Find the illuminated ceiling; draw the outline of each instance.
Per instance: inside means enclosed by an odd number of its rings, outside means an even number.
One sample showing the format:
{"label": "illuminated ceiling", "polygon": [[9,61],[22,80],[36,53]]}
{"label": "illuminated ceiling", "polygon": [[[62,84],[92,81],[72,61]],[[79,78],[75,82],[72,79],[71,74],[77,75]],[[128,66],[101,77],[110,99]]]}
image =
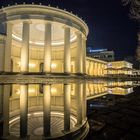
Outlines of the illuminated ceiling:
{"label": "illuminated ceiling", "polygon": [[[44,33],[45,27],[45,26],[43,22],[42,23],[40,22],[32,22],[34,23],[30,24],[30,44],[37,45],[44,45],[44,37],[45,31]],[[64,43],[64,24],[59,23],[55,22],[53,22],[52,25],[52,45],[63,45]],[[13,38],[19,41],[22,41],[22,28],[23,24],[21,23],[17,23],[13,25],[13,35],[12,33]],[[75,28],[71,28],[71,32],[70,37],[71,42],[75,41],[76,37],[75,31],[77,31],[73,29]]]}

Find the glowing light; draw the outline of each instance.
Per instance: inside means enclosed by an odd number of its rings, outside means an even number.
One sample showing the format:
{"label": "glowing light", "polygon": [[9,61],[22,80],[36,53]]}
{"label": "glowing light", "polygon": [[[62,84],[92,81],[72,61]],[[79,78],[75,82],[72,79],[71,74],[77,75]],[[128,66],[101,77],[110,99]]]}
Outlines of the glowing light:
{"label": "glowing light", "polygon": [[107,51],[107,49],[94,49],[96,50],[90,49],[89,52],[100,52]]}
{"label": "glowing light", "polygon": [[71,65],[74,65],[74,62],[72,60]]}
{"label": "glowing light", "polygon": [[37,65],[34,63],[29,63],[29,67],[35,67]]}
{"label": "glowing light", "polygon": [[52,69],[55,69],[57,65],[54,63],[52,63],[51,66]]}
{"label": "glowing light", "polygon": [[31,114],[28,114],[28,116],[31,116]]}
{"label": "glowing light", "polygon": [[18,89],[14,92],[18,95],[21,93],[20,89]]}
{"label": "glowing light", "polygon": [[28,92],[30,93],[34,93],[35,91],[35,89],[29,89]]}
{"label": "glowing light", "polygon": [[23,40],[19,37],[13,34],[12,33],[12,37],[16,39],[17,40],[21,41]]}
{"label": "glowing light", "polygon": [[[30,44],[40,45],[43,46],[44,44],[44,42],[43,42],[39,41],[41,42],[37,41],[33,42],[34,41],[29,41]],[[64,43],[64,41],[58,41],[60,42],[56,41],[58,42],[52,42],[51,45],[63,45]],[[12,34],[12,37],[17,40],[20,41],[22,41],[22,38],[19,37],[14,34]],[[72,37],[70,41],[73,42],[75,39],[76,41],[77,36],[73,36],[75,37]]]}
{"label": "glowing light", "polygon": [[14,123],[12,122],[16,121],[20,119],[20,117],[17,117],[15,118],[10,121],[9,120],[9,124]]}
{"label": "glowing light", "polygon": [[43,115],[43,112],[36,112],[34,113],[32,114],[34,115]]}
{"label": "glowing light", "polygon": [[[29,63],[29,67],[35,67],[37,65],[34,63]],[[19,62],[16,63],[18,64],[16,65],[21,66],[21,63]]]}
{"label": "glowing light", "polygon": [[[14,92],[18,95],[21,93],[20,89],[18,89]],[[34,93],[35,91],[35,89],[29,89],[28,92],[30,93]]]}
{"label": "glowing light", "polygon": [[57,89],[52,87],[51,90],[52,93],[56,93],[57,91]]}

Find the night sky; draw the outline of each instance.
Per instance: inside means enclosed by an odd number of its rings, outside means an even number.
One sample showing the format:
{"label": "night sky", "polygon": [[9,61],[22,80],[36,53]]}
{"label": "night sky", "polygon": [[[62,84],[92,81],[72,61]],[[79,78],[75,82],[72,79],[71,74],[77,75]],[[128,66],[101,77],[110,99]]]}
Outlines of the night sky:
{"label": "night sky", "polygon": [[[89,33],[87,43],[88,47],[91,47],[96,49],[101,48],[106,48],[110,50],[114,50],[115,54],[116,60],[124,59],[126,57],[130,56],[134,56],[137,45],[137,32],[138,26],[135,20],[130,19],[128,16],[129,11],[128,7],[126,7],[122,6],[122,4],[121,0],[34,0],[33,2],[36,3],[36,4],[41,3],[45,5],[49,4],[54,7],[58,6],[60,9],[64,9],[64,7],[67,11],[71,11],[75,14],[76,14],[83,19],[84,19],[87,24],[89,28]],[[7,0],[3,1],[1,1],[0,5],[7,6],[8,4],[12,5],[16,2],[19,4],[24,2],[29,3],[30,3],[33,1],[28,0],[23,0],[25,1],[17,0],[12,0],[14,1]]]}

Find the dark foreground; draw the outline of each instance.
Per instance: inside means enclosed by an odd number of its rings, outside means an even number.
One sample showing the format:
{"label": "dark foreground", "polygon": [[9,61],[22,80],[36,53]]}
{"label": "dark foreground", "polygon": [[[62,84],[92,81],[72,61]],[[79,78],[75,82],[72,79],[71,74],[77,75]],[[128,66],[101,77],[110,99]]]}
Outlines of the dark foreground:
{"label": "dark foreground", "polygon": [[86,139],[87,140],[140,140],[140,87],[138,87],[134,89],[134,93],[125,96],[109,95],[105,96],[107,97],[100,97],[100,98],[88,101],[88,119],[90,127],[90,131]]}

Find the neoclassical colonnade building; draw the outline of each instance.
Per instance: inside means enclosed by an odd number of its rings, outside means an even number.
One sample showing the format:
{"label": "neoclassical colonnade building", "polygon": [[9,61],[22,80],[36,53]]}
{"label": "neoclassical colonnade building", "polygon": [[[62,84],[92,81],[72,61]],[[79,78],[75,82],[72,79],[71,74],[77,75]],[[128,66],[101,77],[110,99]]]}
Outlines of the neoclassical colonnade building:
{"label": "neoclassical colonnade building", "polygon": [[[86,43],[86,37],[88,33],[88,27],[81,19],[69,12],[55,8],[43,6],[35,5],[19,5],[15,6],[12,6],[1,9],[1,23],[6,25],[6,35],[5,54],[3,58],[3,55],[1,61],[4,62],[4,66],[1,62],[1,67],[0,71],[11,72],[9,71],[18,72],[43,72],[47,73],[54,72],[60,72],[69,73],[73,72],[80,73],[85,73],[85,65],[86,57],[85,53]],[[4,48],[1,48],[1,53],[4,54]]]}
{"label": "neoclassical colonnade building", "polygon": [[[0,82],[0,111],[1,121],[0,125],[1,133],[1,138],[10,138],[14,136],[19,138],[34,137],[42,137],[48,139],[60,137],[62,139],[67,137],[74,139],[76,138],[81,139],[85,137],[88,131],[88,125],[86,117],[86,106],[85,83],[78,80],[72,80],[68,82],[71,73],[83,75],[86,73],[86,40],[88,33],[88,28],[84,21],[75,15],[64,10],[47,6],[22,4],[24,5],[16,5],[5,7],[0,10],[0,25],[3,32],[0,36],[0,68],[1,76],[5,82]],[[65,75],[65,81],[62,77],[61,82],[59,77]],[[40,77],[44,77],[44,82]],[[12,77],[12,80],[8,79]]]}

